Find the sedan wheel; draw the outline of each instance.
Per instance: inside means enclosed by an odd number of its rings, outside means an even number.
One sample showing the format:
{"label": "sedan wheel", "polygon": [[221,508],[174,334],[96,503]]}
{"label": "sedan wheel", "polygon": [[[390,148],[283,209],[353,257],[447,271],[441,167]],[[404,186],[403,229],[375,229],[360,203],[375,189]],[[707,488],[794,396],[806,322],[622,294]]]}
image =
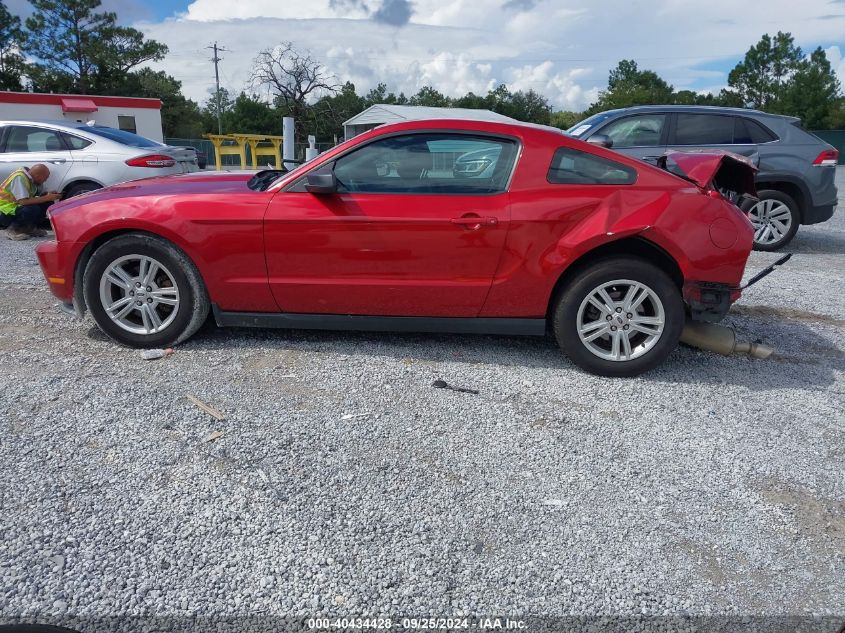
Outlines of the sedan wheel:
{"label": "sedan wheel", "polygon": [[146,335],[158,333],[167,328],[175,319],[179,309],[179,291],[174,277],[162,263],[151,257],[134,254],[121,257],[112,262],[103,273],[100,280],[100,301],[107,315],[119,327],[131,333]]}

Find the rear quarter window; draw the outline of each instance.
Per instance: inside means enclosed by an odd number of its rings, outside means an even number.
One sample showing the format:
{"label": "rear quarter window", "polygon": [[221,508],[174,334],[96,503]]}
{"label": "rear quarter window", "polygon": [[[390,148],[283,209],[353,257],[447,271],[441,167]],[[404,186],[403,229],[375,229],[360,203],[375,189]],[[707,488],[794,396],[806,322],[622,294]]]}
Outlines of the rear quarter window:
{"label": "rear quarter window", "polygon": [[608,159],[570,148],[559,148],[554,155],[547,174],[547,181],[552,184],[605,185],[626,185],[635,183],[638,174],[635,169]]}
{"label": "rear quarter window", "polygon": [[734,144],[759,144],[777,140],[777,137],[764,127],[755,121],[742,117],[735,118]]}

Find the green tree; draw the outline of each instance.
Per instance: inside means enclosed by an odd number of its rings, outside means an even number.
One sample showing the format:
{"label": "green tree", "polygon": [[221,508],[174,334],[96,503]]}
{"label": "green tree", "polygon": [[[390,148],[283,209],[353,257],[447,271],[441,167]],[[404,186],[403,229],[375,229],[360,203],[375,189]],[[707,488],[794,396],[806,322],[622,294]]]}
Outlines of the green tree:
{"label": "green tree", "polygon": [[[342,138],[343,132],[342,123],[358,113],[373,104],[367,102],[367,98],[371,96],[376,99],[386,95],[384,84],[380,84],[375,95],[371,90],[367,97],[361,97],[357,94],[354,84],[346,82],[338,93],[333,95],[327,95],[318,100],[310,109],[308,124],[308,131],[316,136],[320,142],[333,142],[335,137]],[[377,100],[373,103],[383,103]]]}
{"label": "green tree", "polygon": [[101,4],[101,0],[29,0],[35,12],[26,20],[27,33],[25,50],[36,59],[39,67],[35,72],[34,82],[42,89],[51,89],[50,82],[55,82],[56,87],[64,90],[70,81],[74,90],[81,93],[114,91],[129,71],[146,62],[162,60],[168,47],[153,40],[146,40],[141,32],[131,28],[117,25],[117,15],[112,12],[95,12]]}
{"label": "green tree", "polygon": [[558,111],[552,113],[550,119],[550,125],[561,129],[566,130],[572,127],[577,123],[585,118],[584,113],[571,111]]}
{"label": "green tree", "polygon": [[697,93],[691,90],[682,90],[674,93],[673,98],[673,103],[681,105],[695,105],[699,104],[704,96]]}
{"label": "green tree", "polygon": [[490,103],[487,97],[474,94],[472,91],[463,96],[455,99],[454,99],[452,104],[454,107],[472,109],[490,109]]}
{"label": "green tree", "polygon": [[441,93],[431,86],[424,86],[414,95],[408,101],[409,105],[418,106],[441,107],[447,107],[451,105],[451,101],[448,97]]}
{"label": "green tree", "polygon": [[281,118],[272,104],[262,99],[257,95],[241,92],[228,109],[223,115],[223,122],[224,132],[230,133],[235,132],[255,134],[278,135],[282,133],[282,125]]}
{"label": "green tree", "polygon": [[387,86],[383,83],[379,83],[377,87],[370,90],[363,98],[364,106],[368,107],[378,103],[400,105],[408,104],[408,98],[402,92],[398,95],[392,92],[388,92]]}
{"label": "green tree", "polygon": [[21,52],[24,36],[22,31],[20,18],[11,14],[4,3],[0,0],[0,90],[23,90],[22,76],[25,72],[26,66]]}
{"label": "green tree", "polygon": [[845,97],[838,97],[831,106],[828,116],[828,126],[830,129],[841,130],[845,130]]}
{"label": "green tree", "polygon": [[804,126],[809,129],[824,129],[831,123],[830,118],[840,92],[840,85],[823,49],[819,47],[807,57],[799,61],[795,72],[782,90],[780,110],[784,112],[801,118]]}
{"label": "green tree", "polygon": [[635,60],[622,60],[609,74],[607,90],[600,92],[598,101],[589,108],[588,113],[593,113],[605,110],[640,105],[672,103],[673,95],[673,87],[658,76],[655,72],[648,70],[640,70]]}
{"label": "green tree", "polygon": [[786,85],[792,76],[798,69],[803,57],[800,47],[796,46],[792,34],[779,32],[772,38],[767,34],[763,35],[759,42],[748,50],[743,60],[729,73],[728,82],[730,90],[736,94],[743,104],[768,111],[779,112],[782,106],[781,102]]}
{"label": "green tree", "polygon": [[221,121],[225,120],[226,113],[233,107],[234,101],[226,88],[220,88],[218,101],[216,89],[211,88],[208,90],[209,96],[204,105],[201,112],[203,129],[208,132],[212,132],[216,134],[218,130],[217,121],[218,102],[220,109]]}
{"label": "green tree", "polygon": [[486,104],[486,108],[509,117],[510,107],[512,96],[508,87],[504,84],[500,84],[489,91],[485,98]]}
{"label": "green tree", "polygon": [[551,107],[547,98],[543,96],[532,89],[526,92],[518,91],[512,94],[509,106],[510,116],[515,119],[522,121],[546,125],[550,124],[551,112]]}

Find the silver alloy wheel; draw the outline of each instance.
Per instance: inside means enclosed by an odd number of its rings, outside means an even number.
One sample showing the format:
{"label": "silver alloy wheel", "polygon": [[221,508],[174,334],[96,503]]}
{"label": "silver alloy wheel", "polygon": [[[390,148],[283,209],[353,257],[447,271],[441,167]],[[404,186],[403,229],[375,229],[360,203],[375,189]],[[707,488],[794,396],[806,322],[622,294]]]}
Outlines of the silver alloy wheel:
{"label": "silver alloy wheel", "polygon": [[148,256],[135,254],[121,257],[113,261],[102,274],[99,287],[101,304],[106,313],[113,322],[123,329],[134,334],[148,335],[160,332],[169,326],[175,318],[179,308],[179,291],[173,276],[167,268],[158,261]]}
{"label": "silver alloy wheel", "polygon": [[781,241],[791,228],[793,220],[790,208],[783,202],[773,199],[766,199],[760,201],[751,208],[748,213],[755,231],[754,240],[757,244],[768,245]]}
{"label": "silver alloy wheel", "polygon": [[613,361],[629,361],[644,355],[656,345],[664,330],[666,318],[663,305],[656,293],[643,283],[625,279],[619,279],[604,283],[590,291],[580,305],[577,316],[577,327],[580,340],[590,352],[603,359]]}

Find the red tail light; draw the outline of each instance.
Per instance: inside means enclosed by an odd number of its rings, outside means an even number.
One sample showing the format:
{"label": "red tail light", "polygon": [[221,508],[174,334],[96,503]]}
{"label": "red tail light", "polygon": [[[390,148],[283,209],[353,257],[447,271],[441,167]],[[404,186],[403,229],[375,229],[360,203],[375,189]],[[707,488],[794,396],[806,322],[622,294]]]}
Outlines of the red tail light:
{"label": "red tail light", "polygon": [[151,154],[153,155],[142,156],[125,161],[128,166],[136,167],[155,168],[162,168],[173,167],[176,163],[174,158],[170,156],[161,154]]}
{"label": "red tail light", "polygon": [[836,166],[838,162],[839,151],[835,149],[825,150],[820,153],[813,162],[813,166]]}

